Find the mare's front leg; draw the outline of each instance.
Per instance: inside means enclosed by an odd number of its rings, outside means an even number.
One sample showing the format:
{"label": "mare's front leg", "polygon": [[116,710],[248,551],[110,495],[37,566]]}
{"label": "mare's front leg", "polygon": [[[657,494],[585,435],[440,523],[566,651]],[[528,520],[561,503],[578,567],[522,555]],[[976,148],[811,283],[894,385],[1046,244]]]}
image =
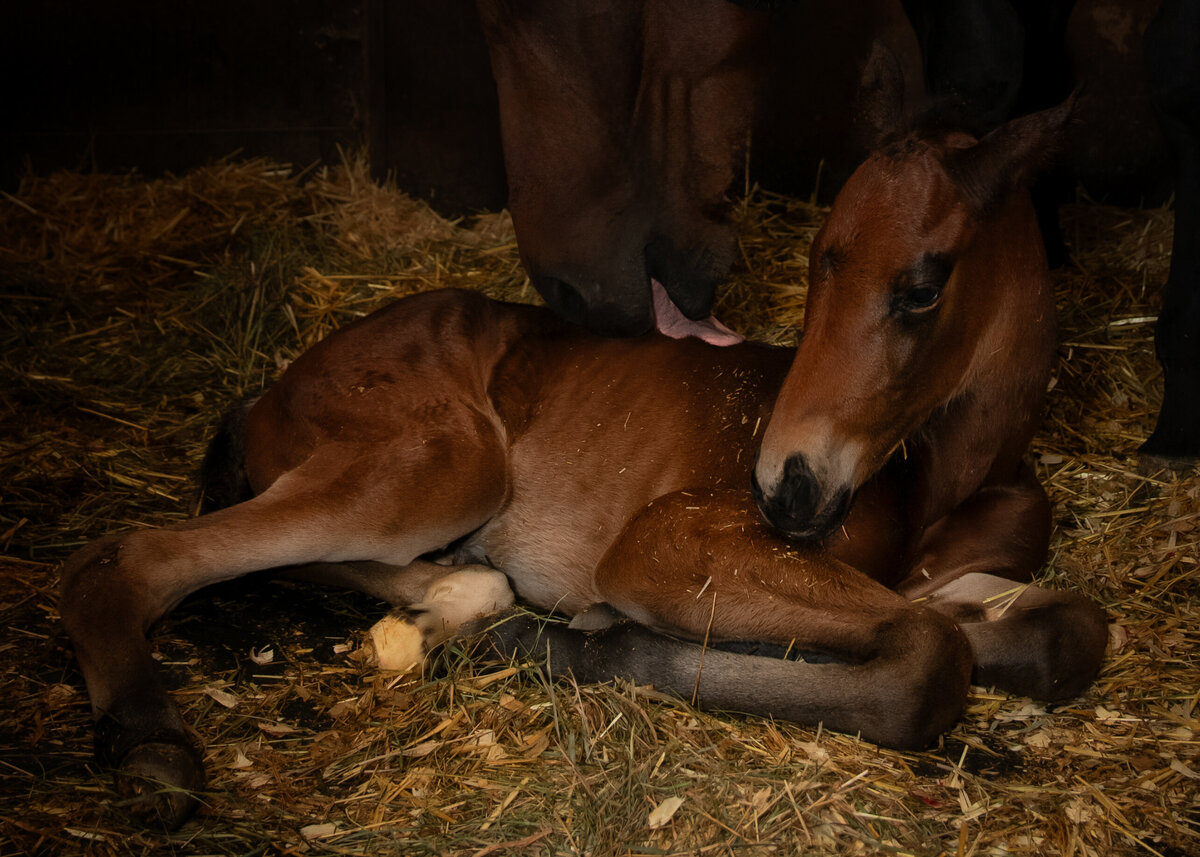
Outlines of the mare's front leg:
{"label": "mare's front leg", "polygon": [[319,447],[303,464],[279,477],[264,493],[248,501],[167,529],[137,531],[101,539],[76,552],[64,566],[59,608],[88,688],[97,725],[97,754],[118,770],[118,787],[133,798],[134,811],[157,816],[170,827],[184,820],[195,804],[190,792],[203,784],[201,759],[188,739],[182,719],[162,684],[146,635],[148,628],[189,594],[209,584],[280,566],[367,560],[402,566],[483,524],[499,506],[505,493],[504,449],[497,437],[480,436],[456,444],[453,473],[444,462],[410,439],[364,449],[346,443]]}
{"label": "mare's front leg", "polygon": [[[913,604],[850,567],[816,550],[793,550],[762,523],[748,491],[725,490],[711,494],[678,493],[655,500],[629,523],[596,572],[596,583],[606,602],[646,627],[626,622],[584,635],[558,627],[513,632],[509,645],[549,658],[552,673],[571,671],[580,681],[602,681],[619,675],[675,692],[706,707],[772,716],[854,733],[881,744],[900,747],[926,746],[956,721],[966,700],[971,662],[969,644],[951,621],[931,610]],[[834,662],[816,663],[735,654],[696,645],[704,641],[754,640],[833,656]]]}
{"label": "mare's front leg", "polygon": [[984,488],[926,531],[910,574],[897,586],[898,592],[954,619],[971,642],[975,662],[974,682],[1049,701],[1075,697],[1091,683],[1099,669],[1107,642],[1106,616],[1095,603],[1078,593],[1047,590],[1029,583],[1046,558],[1051,515],[1045,493],[1030,470],[1024,469],[1018,482]]}
{"label": "mare's front leg", "polygon": [[1143,471],[1186,467],[1200,460],[1200,322],[1200,5],[1190,0],[1164,0],[1144,36],[1148,91],[1176,160],[1176,208],[1170,269],[1155,332],[1156,353],[1163,367],[1164,383],[1163,401],[1154,432],[1141,449]]}

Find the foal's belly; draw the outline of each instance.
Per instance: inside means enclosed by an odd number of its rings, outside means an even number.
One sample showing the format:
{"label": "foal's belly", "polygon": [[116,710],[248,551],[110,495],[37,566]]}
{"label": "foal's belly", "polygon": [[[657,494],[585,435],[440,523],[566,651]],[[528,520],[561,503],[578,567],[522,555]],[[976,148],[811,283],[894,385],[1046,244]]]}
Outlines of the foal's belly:
{"label": "foal's belly", "polygon": [[692,472],[686,465],[691,456],[682,453],[674,460],[665,460],[652,445],[639,448],[617,442],[589,445],[586,439],[579,445],[548,449],[531,437],[513,445],[510,497],[504,508],[462,546],[463,558],[492,564],[508,575],[519,597],[532,605],[573,614],[603,599],[595,584],[595,572],[605,554],[625,529],[626,524],[653,499],[677,490],[725,484],[719,475]]}

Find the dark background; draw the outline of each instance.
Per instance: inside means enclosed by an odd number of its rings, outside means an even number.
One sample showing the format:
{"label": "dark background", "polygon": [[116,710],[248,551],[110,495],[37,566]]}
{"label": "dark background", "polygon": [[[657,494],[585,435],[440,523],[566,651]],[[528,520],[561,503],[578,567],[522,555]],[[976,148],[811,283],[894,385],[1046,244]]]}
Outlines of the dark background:
{"label": "dark background", "polygon": [[[177,173],[224,156],[267,156],[302,169],[316,162],[338,163],[342,151],[367,151],[375,177],[394,176],[401,188],[429,200],[444,215],[500,209],[506,198],[495,89],[473,0],[180,0],[168,1],[0,0],[0,189],[13,191],[27,169],[41,175],[56,169]],[[808,196],[816,183],[827,201],[863,154],[851,129],[859,66],[877,36],[905,56],[917,48],[897,0],[807,0],[772,24],[770,85],[763,92],[751,149],[751,179],[779,192]],[[1130,0],[1118,8],[1106,0],[1077,0],[1066,37],[1076,79],[1088,81],[1087,98],[1063,148],[1068,170],[1095,198],[1128,204],[1162,201],[1171,192],[1158,124],[1144,96],[1140,32],[1156,6],[1155,0]]]}
{"label": "dark background", "polygon": [[495,209],[504,205],[505,193],[495,99],[486,50],[472,0],[441,0],[429,3],[334,0],[289,0],[285,2],[206,0],[84,2],[48,0],[31,3],[0,0],[0,187],[12,191],[25,168],[41,175],[53,169],[181,171],[221,156],[268,156],[302,168],[316,161],[337,163],[340,148],[367,148],[380,178],[391,168],[404,188],[430,198],[443,210]]}

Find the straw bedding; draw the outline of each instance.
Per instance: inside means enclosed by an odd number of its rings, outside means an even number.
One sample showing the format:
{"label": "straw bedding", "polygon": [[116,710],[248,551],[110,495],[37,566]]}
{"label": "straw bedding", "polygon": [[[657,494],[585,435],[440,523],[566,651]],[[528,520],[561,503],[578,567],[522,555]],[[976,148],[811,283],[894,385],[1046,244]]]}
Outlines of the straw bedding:
{"label": "straw bedding", "polygon": [[[1135,450],[1151,429],[1159,392],[1151,324],[1170,249],[1171,212],[1118,210],[1083,201],[1063,212],[1075,264],[1057,275],[1062,353],[1045,423],[1031,453],[1053,499],[1056,529],[1045,584],[1079,589],[1102,603],[1112,619],[1109,661],[1085,697],[1050,708],[976,687],[964,721],[928,753],[899,753],[819,730],[697,711],[644,687],[546,684],[527,666],[487,667],[448,650],[421,680],[374,672],[360,657],[361,634],[385,609],[370,599],[265,579],[225,585],[186,602],[158,629],[156,649],[186,717],[205,743],[210,783],[197,819],[172,835],[132,827],[105,773],[92,762],[87,699],[55,615],[56,567],[76,546],[105,532],[181,520],[191,514],[191,478],[214,420],[236,397],[259,390],[308,344],[388,298],[441,286],[464,286],[509,299],[536,300],[520,268],[510,223],[502,213],[451,223],[393,189],[369,183],[361,162],[301,175],[268,161],[224,162],[175,178],[54,174],[0,198],[0,375],[0,805],[0,854],[664,854],[734,854],[1187,855],[1200,853],[1200,569],[1200,475],[1138,475]],[[809,243],[825,212],[803,202],[756,191],[738,211],[741,254],[717,315],[752,336],[787,343],[801,320]]]}

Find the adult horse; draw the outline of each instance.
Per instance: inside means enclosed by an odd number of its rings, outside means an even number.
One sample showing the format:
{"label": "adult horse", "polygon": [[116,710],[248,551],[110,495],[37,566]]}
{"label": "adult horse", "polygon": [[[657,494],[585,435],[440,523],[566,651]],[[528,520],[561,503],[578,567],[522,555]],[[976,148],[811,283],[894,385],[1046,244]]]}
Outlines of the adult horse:
{"label": "adult horse", "polygon": [[522,259],[533,284],[558,315],[606,335],[637,335],[652,329],[656,320],[655,301],[686,319],[702,319],[711,311],[716,287],[731,265],[733,246],[727,195],[754,110],[769,15],[722,0],[572,0],[544,2],[478,0],[499,97],[501,133],[512,215]]}
{"label": "adult horse", "polygon": [[[60,610],[93,701],[99,751],[139,807],[174,825],[187,816],[204,773],[178,712],[160,681],[145,633],[157,619],[202,585],[286,566],[311,579],[348,585],[409,608],[401,617],[418,656],[452,626],[505,605],[516,595],[537,607],[593,616],[610,608],[631,619],[589,634],[552,629],[551,667],[587,680],[623,675],[698,698],[699,704],[814,723],[896,747],[923,747],[957,720],[971,680],[1050,700],[1080,693],[1097,671],[1107,636],[1103,614],[1090,600],[1028,584],[1047,552],[1048,501],[1024,459],[1055,355],[1052,290],[1025,184],[1068,115],[1065,107],[1008,124],[981,141],[961,133],[900,133],[851,176],[813,246],[805,331],[795,351],[747,343],[723,348],[653,334],[624,342],[597,337],[538,308],[494,303],[471,293],[437,292],[405,299],[348,326],[302,355],[249,411],[237,411],[211,450],[208,472],[232,474],[215,500],[235,503],[174,527],[104,537],[80,550],[64,566]],[[700,642],[749,640],[824,655],[819,663],[704,650]],[[542,650],[537,624],[513,619],[489,638],[501,650]],[[893,104],[894,87],[880,74],[880,104]],[[898,125],[898,117],[880,107],[882,125]]]}
{"label": "adult horse", "polygon": [[1144,33],[1149,90],[1176,161],[1176,213],[1170,270],[1155,331],[1156,350],[1164,372],[1164,399],[1154,432],[1141,451],[1163,466],[1200,461],[1200,339],[1200,4],[1183,0],[1162,0],[1158,14]]}

